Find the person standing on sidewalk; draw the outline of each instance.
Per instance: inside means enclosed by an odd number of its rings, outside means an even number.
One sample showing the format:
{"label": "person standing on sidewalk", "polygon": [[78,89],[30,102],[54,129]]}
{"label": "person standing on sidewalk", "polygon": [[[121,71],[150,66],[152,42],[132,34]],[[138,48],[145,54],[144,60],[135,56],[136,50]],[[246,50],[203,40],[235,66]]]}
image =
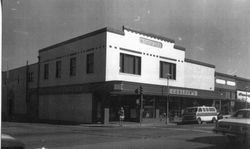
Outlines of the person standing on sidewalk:
{"label": "person standing on sidewalk", "polygon": [[122,106],[118,113],[119,115],[120,122],[120,126],[124,125],[123,124],[123,123],[125,116],[123,107]]}

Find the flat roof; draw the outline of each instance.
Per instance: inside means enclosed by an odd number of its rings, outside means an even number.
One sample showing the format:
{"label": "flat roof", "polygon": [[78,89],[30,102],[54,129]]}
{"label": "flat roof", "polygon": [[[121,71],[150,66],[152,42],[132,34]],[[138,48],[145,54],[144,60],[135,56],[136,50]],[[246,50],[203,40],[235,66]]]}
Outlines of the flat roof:
{"label": "flat roof", "polygon": [[215,76],[219,76],[231,78],[233,79],[246,81],[250,82],[250,79],[244,78],[243,77],[239,77],[236,75],[231,75],[219,72],[215,72]]}
{"label": "flat roof", "polygon": [[200,65],[208,67],[215,68],[215,65],[210,64],[202,62],[195,60],[185,58],[185,62],[187,62]]}
{"label": "flat roof", "polygon": [[86,34],[73,38],[70,39],[50,46],[39,50],[39,53],[42,52],[58,47],[69,43],[73,42],[89,37],[105,32],[107,32],[107,31],[122,35],[124,35],[124,32],[122,31],[107,27],[100,29]]}
{"label": "flat roof", "polygon": [[125,28],[125,30],[136,33],[148,36],[154,38],[165,41],[172,43],[176,43],[175,42],[173,39],[167,38],[166,37],[154,34],[145,32],[144,31],[140,31],[125,27],[124,25],[123,27],[123,31]]}
{"label": "flat roof", "polygon": [[[73,42],[89,37],[105,32],[110,32],[115,33],[121,35],[125,35],[124,30],[125,30],[136,33],[151,37],[152,38],[153,38],[165,41],[172,43],[174,43],[176,42],[172,39],[168,38],[158,35],[150,33],[143,32],[128,28],[123,26],[121,31],[113,28],[107,27],[91,32],[88,33],[74,38],[69,39],[59,43],[46,47],[39,50],[39,54],[41,52],[47,51],[54,48],[67,44]],[[180,46],[175,45],[174,48],[180,50],[185,51],[185,48],[184,48]]]}

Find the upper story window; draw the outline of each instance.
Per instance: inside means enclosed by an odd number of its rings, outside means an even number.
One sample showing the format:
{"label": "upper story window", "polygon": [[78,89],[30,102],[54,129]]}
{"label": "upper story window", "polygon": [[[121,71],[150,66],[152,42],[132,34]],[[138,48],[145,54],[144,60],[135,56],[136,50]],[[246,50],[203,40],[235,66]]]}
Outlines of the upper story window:
{"label": "upper story window", "polygon": [[76,57],[72,57],[74,58],[70,58],[70,76],[75,76],[76,74]]}
{"label": "upper story window", "polygon": [[172,63],[171,63],[160,61],[160,78],[168,78],[169,76],[169,79],[174,79],[175,81],[176,77],[176,64]]}
{"label": "upper story window", "polygon": [[120,56],[120,72],[132,74],[135,74],[140,75],[141,73],[141,57],[125,54],[121,53]]}
{"label": "upper story window", "polygon": [[44,78],[46,81],[49,77],[49,64],[44,64]]}
{"label": "upper story window", "polygon": [[86,69],[87,73],[94,73],[94,53],[89,53],[91,54],[87,54],[87,71]]}
{"label": "upper story window", "polygon": [[61,61],[56,61],[56,78],[61,78]]}
{"label": "upper story window", "polygon": [[34,80],[34,73],[32,72],[28,72],[28,82],[33,82]]}

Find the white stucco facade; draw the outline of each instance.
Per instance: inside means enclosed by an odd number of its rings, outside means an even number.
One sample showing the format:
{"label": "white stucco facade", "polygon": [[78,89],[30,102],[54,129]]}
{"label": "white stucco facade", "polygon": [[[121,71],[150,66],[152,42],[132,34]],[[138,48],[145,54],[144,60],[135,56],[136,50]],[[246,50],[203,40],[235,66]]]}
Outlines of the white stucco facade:
{"label": "white stucco facade", "polygon": [[[125,30],[124,31],[124,35],[121,35],[109,32],[107,34],[107,50],[106,54],[107,58],[106,65],[106,81],[118,80],[134,82],[150,84],[161,85],[167,85],[167,79],[160,78],[160,61],[162,61],[176,64],[176,80],[169,80],[169,85],[173,86],[184,87],[184,65],[185,51],[179,50],[174,48],[174,43],[169,42],[140,34]],[[141,75],[137,75],[122,73],[120,71],[120,53],[123,53],[136,56],[141,57]],[[162,43],[162,48],[160,48],[144,44],[140,42],[140,37],[154,41]],[[126,51],[119,49],[122,48],[127,49],[135,52]],[[167,58],[169,59],[160,58],[163,57]]]}
{"label": "white stucco facade", "polygon": [[[116,81],[124,81],[148,84],[167,86],[167,78],[160,78],[160,62],[168,62],[176,65],[176,79],[169,79],[169,86],[177,87],[190,88],[204,90],[214,90],[214,76],[215,68],[194,63],[185,62],[185,50],[177,48],[176,49],[174,41],[168,40],[155,35],[146,34],[125,28],[117,33],[116,31],[111,31],[106,28],[82,36],[77,39],[73,39],[57,45],[49,47],[47,49],[39,51],[40,63],[40,77],[39,86],[41,87],[58,86],[89,83],[95,82]],[[122,73],[120,70],[120,55],[121,53],[140,57],[141,61],[140,70],[140,74],[136,74]],[[94,73],[90,74],[86,73],[86,55],[90,53],[94,53]],[[76,76],[69,76],[70,65],[70,58],[76,57]],[[62,61],[61,78],[55,78],[56,64],[55,64],[58,60]],[[44,64],[49,64],[49,75],[48,79],[44,79]]]}
{"label": "white stucco facade", "polygon": [[[105,48],[106,42],[106,33],[104,32],[98,34],[67,43],[47,50],[39,52],[40,60],[40,87],[57,86],[74,84],[78,84],[94,82],[101,82],[105,81],[105,58],[106,46]],[[89,73],[89,75],[86,71],[86,60],[87,54],[91,54],[89,53],[94,53],[94,73]],[[76,76],[70,76],[70,59],[76,57]],[[55,78],[56,65],[56,61],[61,61],[61,78]],[[49,64],[49,75],[48,79],[44,79],[44,64]]]}
{"label": "white stucco facade", "polygon": [[188,62],[185,62],[185,77],[184,82],[185,88],[191,88],[204,90],[208,90],[212,91],[214,90],[215,82],[214,74],[215,72],[215,68],[205,66]]}

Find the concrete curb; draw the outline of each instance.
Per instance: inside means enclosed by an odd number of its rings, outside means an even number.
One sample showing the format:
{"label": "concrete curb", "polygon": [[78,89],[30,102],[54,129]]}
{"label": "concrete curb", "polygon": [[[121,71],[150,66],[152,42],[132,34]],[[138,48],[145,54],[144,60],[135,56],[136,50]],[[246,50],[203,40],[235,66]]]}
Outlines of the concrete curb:
{"label": "concrete curb", "polygon": [[135,123],[126,123],[121,126],[121,125],[118,124],[120,123],[111,123],[107,124],[81,124],[81,126],[88,127],[118,127],[133,128],[148,127],[153,127],[162,126],[166,127],[171,126],[175,126],[178,124],[174,123],[165,124],[153,123],[141,123],[143,124]]}

